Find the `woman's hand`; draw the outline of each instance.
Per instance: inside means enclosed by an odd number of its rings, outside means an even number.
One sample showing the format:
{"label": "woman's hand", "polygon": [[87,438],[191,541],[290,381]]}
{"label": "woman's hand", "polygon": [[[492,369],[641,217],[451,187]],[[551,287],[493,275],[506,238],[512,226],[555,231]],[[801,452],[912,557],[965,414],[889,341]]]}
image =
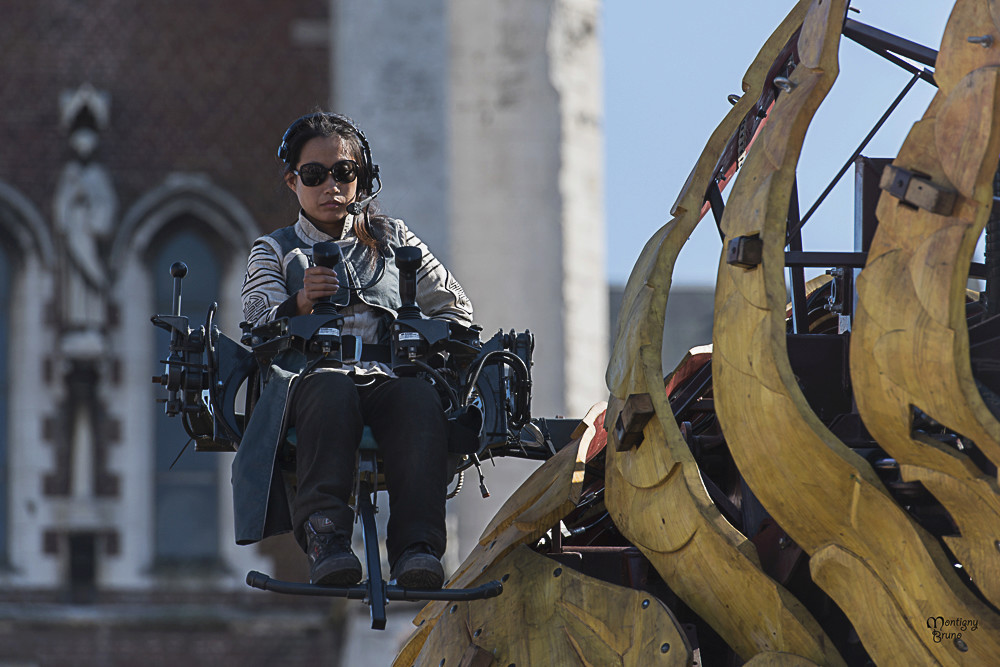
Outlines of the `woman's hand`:
{"label": "woman's hand", "polygon": [[305,270],[303,281],[303,287],[297,294],[298,313],[302,315],[311,313],[316,302],[322,298],[334,295],[339,290],[339,282],[335,270],[319,266],[311,266]]}

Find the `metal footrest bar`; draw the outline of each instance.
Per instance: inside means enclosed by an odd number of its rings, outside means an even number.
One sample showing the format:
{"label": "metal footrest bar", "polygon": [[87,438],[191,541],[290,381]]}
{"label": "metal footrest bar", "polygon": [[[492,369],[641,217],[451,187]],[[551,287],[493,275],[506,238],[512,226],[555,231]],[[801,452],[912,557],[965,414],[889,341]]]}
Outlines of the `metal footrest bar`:
{"label": "metal footrest bar", "polygon": [[362,525],[362,534],[364,539],[367,580],[359,585],[345,587],[316,585],[275,580],[264,574],[256,571],[249,572],[245,582],[251,587],[281,593],[297,595],[340,597],[363,600],[370,607],[371,625],[372,629],[384,630],[386,625],[386,603],[391,600],[424,601],[436,600],[461,601],[494,597],[502,593],[503,589],[500,581],[491,581],[476,588],[464,589],[411,589],[389,584],[382,578],[381,559],[375,517],[375,507],[372,499],[377,483],[377,447],[373,442],[367,443],[363,441],[360,447],[358,483],[356,490],[357,515]]}
{"label": "metal footrest bar", "polygon": [[[365,599],[369,593],[367,584],[344,587],[315,585],[311,584],[285,581],[274,579],[258,571],[250,571],[246,578],[247,585],[253,588],[279,593],[312,596],[344,597],[350,599]],[[494,580],[474,588],[460,589],[412,589],[389,584],[385,586],[386,598],[390,600],[413,601],[465,601],[490,598],[500,595],[504,590],[501,582]]]}

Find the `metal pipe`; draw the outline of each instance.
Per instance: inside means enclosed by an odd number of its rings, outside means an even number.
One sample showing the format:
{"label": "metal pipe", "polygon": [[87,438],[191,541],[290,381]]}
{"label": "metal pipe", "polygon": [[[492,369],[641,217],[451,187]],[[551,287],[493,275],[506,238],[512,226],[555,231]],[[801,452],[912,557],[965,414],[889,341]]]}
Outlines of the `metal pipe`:
{"label": "metal pipe", "polygon": [[366,587],[367,592],[366,599],[369,606],[373,629],[384,629],[386,624],[386,585],[381,575],[381,558],[379,552],[378,538],[374,515],[374,507],[371,500],[372,488],[366,483],[360,483],[360,496],[357,500],[358,504],[358,512],[362,524],[368,579]]}
{"label": "metal pipe", "polygon": [[[365,584],[346,587],[322,586],[296,582],[291,582],[274,579],[258,571],[250,571],[246,579],[247,585],[257,589],[286,594],[325,597],[343,597],[349,599],[364,599],[368,594],[368,588]],[[415,601],[441,600],[446,601],[465,601],[495,597],[503,593],[503,585],[498,581],[494,580],[474,588],[460,589],[409,589],[393,585],[386,585],[386,596],[388,600]]]}
{"label": "metal pipe", "polygon": [[794,228],[788,230],[787,238],[790,239],[794,234],[798,233],[825,199],[875,135],[920,77],[918,72],[911,78],[876,123],[818,198]]}
{"label": "metal pipe", "polygon": [[842,32],[844,36],[871,50],[883,49],[921,63],[934,68],[938,52],[935,50],[914,42],[852,19],[845,19]]}
{"label": "metal pipe", "polygon": [[724,202],[722,198],[721,191],[717,180],[713,179],[709,185],[705,197],[710,205],[712,213],[716,223],[721,239],[725,239],[724,233],[721,227],[725,206]]}
{"label": "metal pipe", "polygon": [[985,231],[985,255],[984,260],[986,271],[986,282],[985,289],[987,314],[991,316],[1000,313],[1000,251],[1000,209],[1000,198],[1000,169],[994,174],[992,207]]}

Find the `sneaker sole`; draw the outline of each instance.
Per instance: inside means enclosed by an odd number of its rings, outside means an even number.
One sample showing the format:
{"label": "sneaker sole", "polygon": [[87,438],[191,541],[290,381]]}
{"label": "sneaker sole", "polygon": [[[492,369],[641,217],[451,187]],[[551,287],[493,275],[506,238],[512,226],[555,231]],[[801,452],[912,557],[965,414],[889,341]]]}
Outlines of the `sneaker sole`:
{"label": "sneaker sole", "polygon": [[362,575],[360,563],[354,558],[354,562],[322,564],[310,573],[310,580],[313,585],[334,586],[350,586],[360,582]]}
{"label": "sneaker sole", "polygon": [[442,588],[443,584],[443,575],[434,572],[426,571],[416,571],[400,576],[397,580],[397,585],[404,588],[437,590]]}
{"label": "sneaker sole", "polygon": [[440,589],[444,582],[444,572],[440,561],[432,556],[428,555],[423,557],[417,556],[412,558],[410,562],[405,565],[395,578],[397,585],[406,588],[429,589]]}

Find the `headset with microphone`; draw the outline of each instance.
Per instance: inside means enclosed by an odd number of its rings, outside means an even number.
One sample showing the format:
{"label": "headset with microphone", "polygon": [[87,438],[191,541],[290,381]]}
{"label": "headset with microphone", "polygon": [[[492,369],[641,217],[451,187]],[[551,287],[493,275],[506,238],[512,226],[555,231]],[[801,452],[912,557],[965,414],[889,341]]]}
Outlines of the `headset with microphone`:
{"label": "headset with microphone", "polygon": [[286,130],[282,137],[276,156],[285,164],[290,164],[290,154],[289,143],[302,128],[311,121],[320,118],[325,118],[336,124],[346,125],[359,138],[362,149],[362,159],[361,172],[358,178],[358,190],[369,194],[359,201],[353,202],[347,205],[348,212],[353,215],[359,215],[375,199],[382,188],[378,165],[373,162],[370,146],[365,135],[346,115],[329,112],[315,112],[303,116],[295,120]]}

